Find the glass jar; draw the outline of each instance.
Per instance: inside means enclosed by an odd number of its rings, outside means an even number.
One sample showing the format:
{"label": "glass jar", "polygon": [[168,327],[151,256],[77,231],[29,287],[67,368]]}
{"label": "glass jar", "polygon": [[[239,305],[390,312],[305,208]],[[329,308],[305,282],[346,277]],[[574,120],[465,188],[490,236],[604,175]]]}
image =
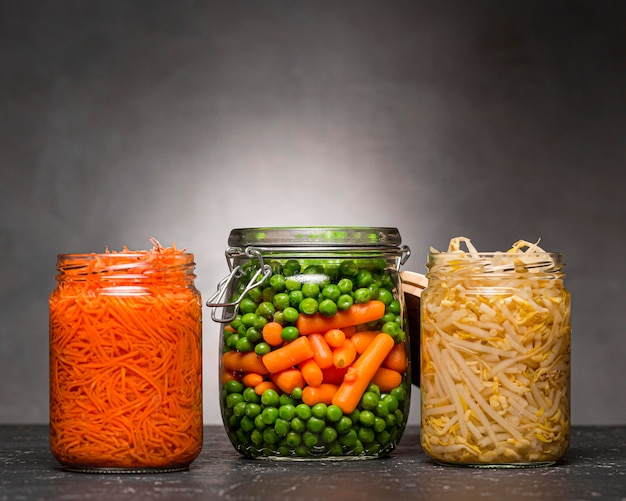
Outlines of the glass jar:
{"label": "glass jar", "polygon": [[481,467],[527,467],[553,464],[567,452],[570,436],[570,295],[564,285],[562,254],[539,252],[475,253],[444,252],[430,254],[428,264],[428,286],[421,296],[421,441],[424,449],[436,463]]}
{"label": "glass jar", "polygon": [[385,456],[397,446],[405,427],[410,403],[410,356],[403,298],[401,293],[398,269],[410,255],[396,228],[368,228],[308,227],[304,228],[252,228],[231,230],[225,255],[231,272],[219,285],[216,294],[206,302],[212,309],[212,319],[221,323],[219,374],[221,412],[226,431],[234,448],[245,457],[277,459],[365,459]]}
{"label": "glass jar", "polygon": [[93,254],[64,254],[57,257],[57,286],[50,296],[50,444],[53,455],[66,469],[84,472],[160,472],[186,469],[201,451],[203,437],[202,398],[201,297],[194,285],[194,255],[171,248],[166,249],[156,245],[152,251]]}

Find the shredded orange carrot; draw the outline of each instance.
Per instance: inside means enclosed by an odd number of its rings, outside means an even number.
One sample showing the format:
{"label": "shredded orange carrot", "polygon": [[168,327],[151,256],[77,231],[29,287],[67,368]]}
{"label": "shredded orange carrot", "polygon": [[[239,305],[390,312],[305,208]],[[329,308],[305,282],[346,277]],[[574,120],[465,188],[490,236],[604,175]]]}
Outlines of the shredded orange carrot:
{"label": "shredded orange carrot", "polygon": [[192,283],[193,256],[173,247],[164,249],[155,241],[151,251],[93,254],[59,256],[59,286],[50,296],[50,440],[52,453],[64,465],[85,467],[116,468],[168,468],[187,465],[199,454],[202,444],[202,391],[201,304],[200,295]]}

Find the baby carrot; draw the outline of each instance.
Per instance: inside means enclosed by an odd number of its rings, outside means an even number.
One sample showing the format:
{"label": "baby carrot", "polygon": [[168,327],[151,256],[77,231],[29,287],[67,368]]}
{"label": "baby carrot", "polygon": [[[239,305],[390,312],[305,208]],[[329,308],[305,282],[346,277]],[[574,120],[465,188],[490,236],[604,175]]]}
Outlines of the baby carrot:
{"label": "baby carrot", "polygon": [[262,333],[263,338],[265,342],[272,346],[279,346],[284,342],[281,335],[283,326],[277,322],[269,322],[263,326]]}
{"label": "baby carrot", "polygon": [[366,350],[356,361],[348,371],[342,383],[332,399],[332,403],[340,407],[344,413],[349,413],[353,412],[375,373],[381,365],[383,361],[393,347],[395,343],[392,337],[385,333],[380,333],[375,337]]}
{"label": "baby carrot", "polygon": [[333,366],[329,368],[322,369],[323,377],[323,383],[327,383],[340,384],[343,380],[346,373],[349,367],[339,368]]}
{"label": "baby carrot", "polygon": [[350,326],[362,324],[382,318],[385,312],[385,304],[378,300],[372,300],[366,303],[361,303],[353,304],[347,311],[340,311],[332,317],[324,317],[319,314],[310,315],[300,314],[296,322],[296,326],[302,335],[307,335],[313,333],[325,332],[331,329],[340,329]]}
{"label": "baby carrot", "polygon": [[319,386],[323,381],[323,375],[322,370],[317,363],[314,358],[313,359],[309,359],[299,364],[299,367],[303,378],[307,385],[315,386]]}
{"label": "baby carrot", "polygon": [[260,383],[264,380],[264,376],[258,373],[254,372],[243,374],[242,381],[244,385],[249,387],[253,387]]}
{"label": "baby carrot", "polygon": [[310,334],[308,337],[313,353],[313,357],[319,366],[319,367],[323,369],[331,367],[333,363],[332,355],[332,351],[322,334]]}
{"label": "baby carrot", "polygon": [[302,396],[302,400],[306,405],[312,406],[318,403],[323,403],[328,405],[332,403],[333,397],[337,393],[338,386],[334,384],[324,383],[319,386],[307,386],[303,389]]}
{"label": "baby carrot", "polygon": [[356,331],[356,325],[351,325],[353,326],[347,326],[342,328],[343,331],[347,337],[351,337]]}
{"label": "baby carrot", "polygon": [[406,349],[403,343],[397,343],[392,349],[383,362],[383,366],[389,369],[392,369],[401,373],[402,373],[407,369],[408,361],[406,353]]}
{"label": "baby carrot", "polygon": [[307,337],[300,337],[295,340],[262,356],[263,363],[269,372],[273,374],[292,367],[308,359],[313,357],[313,351],[311,348],[310,343]]}
{"label": "baby carrot", "polygon": [[378,386],[381,392],[389,392],[400,385],[402,381],[402,374],[396,370],[390,369],[384,367],[380,367],[375,373],[371,381]]}
{"label": "baby carrot", "polygon": [[345,334],[342,330],[338,329],[331,329],[324,333],[324,338],[328,344],[332,348],[336,348],[341,346],[346,338]]}
{"label": "baby carrot", "polygon": [[355,346],[356,350],[358,354],[362,354],[374,338],[379,332],[377,331],[361,331],[354,334],[351,338]]}
{"label": "baby carrot", "polygon": [[342,368],[350,366],[356,358],[357,352],[354,344],[350,338],[344,340],[342,345],[337,348],[333,349],[333,365],[338,368]]}
{"label": "baby carrot", "polygon": [[242,353],[244,352],[229,351],[224,353],[222,356],[222,364],[225,369],[236,372],[255,372],[261,374],[267,374],[268,370],[264,365],[260,356],[253,352]]}
{"label": "baby carrot", "polygon": [[305,382],[301,371],[295,368],[289,368],[272,375],[272,380],[280,390],[290,395],[294,390],[297,387],[301,388],[305,386]]}
{"label": "baby carrot", "polygon": [[272,381],[264,381],[254,386],[254,390],[257,395],[262,395],[265,390],[270,389],[277,390],[278,388],[274,382]]}

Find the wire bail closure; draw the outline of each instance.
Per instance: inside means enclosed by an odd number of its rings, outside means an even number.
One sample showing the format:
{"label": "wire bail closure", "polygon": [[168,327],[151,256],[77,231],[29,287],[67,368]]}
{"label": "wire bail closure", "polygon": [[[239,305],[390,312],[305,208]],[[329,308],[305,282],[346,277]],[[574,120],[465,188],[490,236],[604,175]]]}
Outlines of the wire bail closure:
{"label": "wire bail closure", "polygon": [[[242,249],[233,247],[228,247],[225,252],[230,274],[221,280],[217,286],[217,290],[206,302],[206,306],[212,308],[211,313],[212,320],[219,323],[228,323],[234,320],[237,314],[239,305],[246,294],[251,290],[257,287],[265,281],[272,273],[271,267],[265,264],[260,251],[253,247],[246,247],[244,254],[251,259],[256,258],[259,263],[259,268],[254,274],[236,301],[230,302],[224,302],[224,297],[230,289],[232,282],[236,279],[240,278],[244,274],[240,265],[233,267],[232,259],[235,254],[241,254]],[[217,311],[219,307],[225,309],[233,307],[232,314],[227,317],[222,316],[218,318]]]}

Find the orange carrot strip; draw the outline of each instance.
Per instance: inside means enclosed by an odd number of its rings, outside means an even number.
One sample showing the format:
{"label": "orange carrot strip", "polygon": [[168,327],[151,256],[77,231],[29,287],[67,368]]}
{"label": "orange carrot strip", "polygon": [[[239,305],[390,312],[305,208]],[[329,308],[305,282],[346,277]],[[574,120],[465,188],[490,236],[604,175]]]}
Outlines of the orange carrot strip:
{"label": "orange carrot strip", "polygon": [[290,368],[274,374],[272,376],[272,380],[280,390],[290,395],[296,387],[303,388],[305,385],[305,381],[300,370],[295,368]]}
{"label": "orange carrot strip", "polygon": [[307,337],[300,337],[293,341],[262,356],[263,363],[270,373],[276,373],[294,366],[303,361],[313,357],[313,351],[311,348],[310,343]]}
{"label": "orange carrot strip", "polygon": [[322,370],[314,358],[313,359],[309,359],[299,364],[299,367],[303,378],[307,385],[315,386],[319,386],[323,381],[323,375]]}
{"label": "orange carrot strip", "polygon": [[264,381],[254,386],[254,390],[257,395],[262,395],[265,390],[270,389],[276,390],[278,389],[277,385],[272,381]]}
{"label": "orange carrot strip", "polygon": [[404,343],[397,343],[392,349],[383,362],[383,366],[389,369],[392,369],[398,372],[402,373],[406,370],[408,363],[407,355],[406,350]]}
{"label": "orange carrot strip", "polygon": [[400,385],[402,381],[402,373],[395,370],[386,368],[381,366],[375,373],[372,378],[371,383],[376,384],[379,388],[381,392],[389,392]]}
{"label": "orange carrot strip", "polygon": [[355,346],[351,339],[347,338],[340,347],[333,349],[333,365],[338,368],[342,368],[350,366],[356,358],[357,354]]}
{"label": "orange carrot strip", "polygon": [[339,368],[333,366],[326,369],[322,369],[323,377],[323,383],[327,383],[340,384],[343,380],[346,373],[349,367]]}
{"label": "orange carrot strip", "polygon": [[340,311],[332,317],[324,317],[319,314],[310,315],[300,314],[296,322],[296,326],[302,335],[307,335],[313,333],[321,333],[336,328],[340,329],[350,326],[362,324],[382,318],[385,311],[385,304],[378,300],[372,300],[368,302],[360,304],[353,304],[347,311]]}
{"label": "orange carrot strip", "polygon": [[302,396],[302,400],[306,405],[312,406],[318,403],[322,403],[329,405],[333,402],[333,397],[336,393],[338,389],[338,385],[326,383],[324,383],[319,386],[307,386],[303,389]]}
{"label": "orange carrot strip", "polygon": [[344,332],[340,329],[331,329],[324,333],[324,338],[328,344],[332,348],[336,348],[341,346],[345,340],[346,336]]}
{"label": "orange carrot strip", "polygon": [[251,387],[255,387],[259,383],[263,382],[264,376],[261,374],[254,372],[250,372],[245,374],[244,374],[241,380],[245,386]]}
{"label": "orange carrot strip", "polygon": [[262,328],[262,335],[265,342],[272,346],[280,346],[283,342],[281,334],[283,328],[281,324],[277,322],[269,322]]}
{"label": "orange carrot strip", "polygon": [[380,333],[375,337],[366,350],[356,361],[348,371],[342,383],[333,398],[332,403],[338,406],[347,414],[353,412],[374,375],[386,357],[393,347],[395,343],[392,337],[385,333]]}
{"label": "orange carrot strip", "polygon": [[355,346],[357,353],[361,354],[365,351],[367,347],[379,332],[380,331],[361,331],[354,334],[351,339]]}
{"label": "orange carrot strip", "polygon": [[314,353],[313,357],[319,366],[319,367],[323,369],[331,367],[333,364],[332,351],[322,334],[310,334],[308,337],[311,347]]}
{"label": "orange carrot strip", "polygon": [[222,363],[225,369],[237,372],[255,372],[261,374],[268,374],[268,370],[265,366],[261,357],[254,352],[245,352],[230,351],[224,353],[222,356]]}

